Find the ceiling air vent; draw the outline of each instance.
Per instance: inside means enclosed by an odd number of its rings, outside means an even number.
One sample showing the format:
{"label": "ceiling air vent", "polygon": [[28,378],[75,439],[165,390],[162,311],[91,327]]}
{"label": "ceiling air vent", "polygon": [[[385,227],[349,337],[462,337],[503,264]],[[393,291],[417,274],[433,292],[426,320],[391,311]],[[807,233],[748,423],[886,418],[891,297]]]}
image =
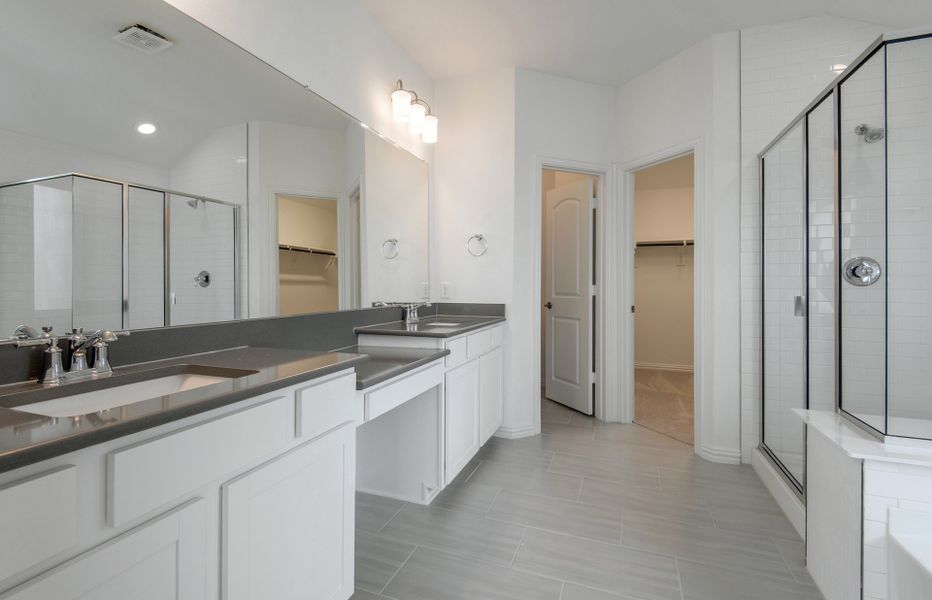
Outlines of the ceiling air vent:
{"label": "ceiling air vent", "polygon": [[149,55],[154,55],[171,47],[174,44],[160,34],[141,25],[137,24],[120,31],[117,35],[113,37],[113,40],[119,43],[130,47]]}

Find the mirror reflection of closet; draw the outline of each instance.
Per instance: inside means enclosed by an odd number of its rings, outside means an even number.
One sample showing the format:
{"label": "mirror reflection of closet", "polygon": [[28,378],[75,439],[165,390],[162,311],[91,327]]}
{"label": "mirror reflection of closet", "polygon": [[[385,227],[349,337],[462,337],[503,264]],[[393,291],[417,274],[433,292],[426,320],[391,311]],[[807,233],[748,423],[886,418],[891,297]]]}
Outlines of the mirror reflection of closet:
{"label": "mirror reflection of closet", "polygon": [[278,194],[277,199],[279,259],[279,311],[281,315],[288,315],[339,310],[340,290],[337,249],[338,229],[338,201],[334,199]]}

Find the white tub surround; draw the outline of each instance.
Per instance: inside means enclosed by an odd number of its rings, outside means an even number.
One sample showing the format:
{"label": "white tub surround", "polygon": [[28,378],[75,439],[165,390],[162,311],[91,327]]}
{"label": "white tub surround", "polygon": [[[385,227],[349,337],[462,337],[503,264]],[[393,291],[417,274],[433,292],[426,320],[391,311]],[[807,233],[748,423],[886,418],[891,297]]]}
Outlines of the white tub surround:
{"label": "white tub surround", "polygon": [[932,600],[932,513],[913,511],[902,509],[889,509],[888,514],[888,542],[887,565],[889,600]]}
{"label": "white tub surround", "polygon": [[[895,598],[923,598],[915,595],[897,596],[892,593],[903,580],[892,576],[888,566],[889,526],[901,532],[907,530],[891,516],[899,510],[932,514],[932,450],[920,442],[909,446],[902,439],[885,443],[869,435],[840,415],[830,411],[797,410],[807,424],[807,509],[807,566],[827,600],[849,600],[854,597],[869,600],[891,600]],[[910,549],[915,550],[919,547],[907,540]]]}

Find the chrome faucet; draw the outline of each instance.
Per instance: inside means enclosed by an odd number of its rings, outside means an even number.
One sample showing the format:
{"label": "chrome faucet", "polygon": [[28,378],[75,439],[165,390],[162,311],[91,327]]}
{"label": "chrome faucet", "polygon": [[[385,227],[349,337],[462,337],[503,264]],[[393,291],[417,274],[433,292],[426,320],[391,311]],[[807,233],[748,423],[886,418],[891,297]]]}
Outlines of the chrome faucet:
{"label": "chrome faucet", "polygon": [[[108,343],[116,341],[119,337],[113,331],[102,329],[95,332],[88,336],[84,335],[83,329],[74,330],[71,340],[72,345],[71,364],[69,372],[70,378],[77,378],[79,373],[89,372],[89,376],[104,375],[112,373],[112,369],[109,363],[108,352]],[[95,360],[93,368],[89,368],[86,356],[88,348],[95,348]]]}
{"label": "chrome faucet", "polygon": [[[76,329],[63,338],[71,342],[71,368],[67,372],[62,365],[62,351],[58,344],[60,338],[52,335],[52,327],[43,327],[41,333],[29,326],[18,326],[13,334],[14,345],[21,347],[47,346],[45,352],[45,366],[37,382],[47,386],[55,386],[71,382],[113,374],[108,355],[108,343],[115,341],[121,336],[130,335],[127,331],[115,332],[103,329],[96,331],[88,336],[83,333],[83,329]],[[89,368],[86,355],[87,349],[92,347],[95,351],[95,360],[93,368]]]}
{"label": "chrome faucet", "polygon": [[424,307],[430,307],[432,303],[428,302],[415,303],[401,302],[392,302],[374,301],[372,304],[373,307],[402,307],[404,318],[406,325],[412,325],[418,323],[419,321],[418,309]]}

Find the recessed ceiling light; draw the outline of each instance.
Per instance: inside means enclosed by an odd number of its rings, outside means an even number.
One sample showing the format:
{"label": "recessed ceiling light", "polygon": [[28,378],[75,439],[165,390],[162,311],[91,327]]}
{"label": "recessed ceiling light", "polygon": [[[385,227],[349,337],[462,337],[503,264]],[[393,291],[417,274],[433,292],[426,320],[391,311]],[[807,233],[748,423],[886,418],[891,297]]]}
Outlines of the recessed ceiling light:
{"label": "recessed ceiling light", "polygon": [[849,65],[845,64],[837,63],[832,65],[832,70],[836,73],[840,73],[844,71],[847,67]]}
{"label": "recessed ceiling light", "polygon": [[143,135],[151,135],[157,132],[158,128],[156,124],[149,122],[142,122],[137,124],[135,128],[137,132]]}

